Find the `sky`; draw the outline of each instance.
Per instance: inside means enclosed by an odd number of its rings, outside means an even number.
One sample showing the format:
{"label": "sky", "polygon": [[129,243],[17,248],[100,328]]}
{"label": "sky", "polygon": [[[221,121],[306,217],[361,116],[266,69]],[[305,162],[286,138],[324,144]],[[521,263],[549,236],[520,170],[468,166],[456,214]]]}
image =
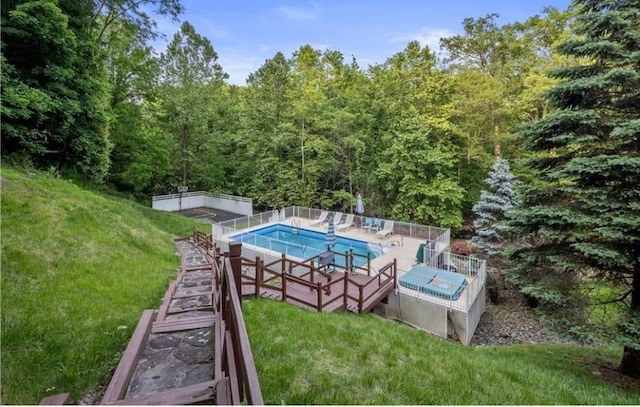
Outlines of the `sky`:
{"label": "sky", "polygon": [[306,1],[302,0],[181,0],[186,12],[180,16],[180,23],[161,17],[156,17],[159,31],[165,35],[164,39],[156,41],[153,45],[158,52],[163,52],[174,33],[178,31],[182,21],[187,21],[195,27],[197,33],[209,39],[218,55],[218,61],[229,76],[228,83],[245,86],[247,76],[256,70],[279,51],[288,57],[301,46],[308,44],[317,49],[338,51],[343,54],[346,62],[350,62],[353,54],[360,67],[365,69],[370,65],[378,64],[404,49],[408,42],[415,40],[439,52],[439,38],[463,33],[462,22],[466,17],[479,18],[491,13],[499,14],[498,25],[525,21],[528,17],[541,13],[544,7],[551,6],[564,10],[570,4],[570,0],[335,0]]}

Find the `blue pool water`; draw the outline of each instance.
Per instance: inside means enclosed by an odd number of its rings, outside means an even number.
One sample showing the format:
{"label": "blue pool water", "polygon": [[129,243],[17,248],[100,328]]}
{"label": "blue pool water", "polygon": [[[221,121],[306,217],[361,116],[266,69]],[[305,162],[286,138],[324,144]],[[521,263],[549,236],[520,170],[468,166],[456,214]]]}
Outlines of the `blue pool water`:
{"label": "blue pool water", "polygon": [[[284,253],[290,256],[306,259],[316,256],[326,250],[326,233],[277,224],[231,236],[233,240]],[[383,246],[372,244],[359,240],[336,236],[336,243],[330,250],[339,253],[344,253],[352,249],[354,253],[365,256],[370,253],[372,260],[383,252]],[[366,264],[366,259],[356,256],[354,260],[356,265],[360,266]],[[336,261],[338,265],[343,256],[337,256]]]}

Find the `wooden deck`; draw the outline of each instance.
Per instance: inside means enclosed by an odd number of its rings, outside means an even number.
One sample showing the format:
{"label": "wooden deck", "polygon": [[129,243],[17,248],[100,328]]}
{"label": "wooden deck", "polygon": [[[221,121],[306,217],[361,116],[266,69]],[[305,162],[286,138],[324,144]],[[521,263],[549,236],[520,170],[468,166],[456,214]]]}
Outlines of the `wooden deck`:
{"label": "wooden deck", "polygon": [[[356,313],[368,312],[378,303],[397,287],[397,274],[395,261],[384,266],[376,275],[369,275],[358,272],[352,273],[343,269],[326,274],[313,264],[301,263],[283,256],[282,260],[265,265],[259,259],[253,260],[243,259],[242,295],[261,297],[287,302],[303,308],[323,312],[331,312],[345,310]],[[282,272],[273,269],[277,265],[283,270],[290,270],[294,267],[306,266],[309,271],[301,276],[296,276],[287,271]]]}

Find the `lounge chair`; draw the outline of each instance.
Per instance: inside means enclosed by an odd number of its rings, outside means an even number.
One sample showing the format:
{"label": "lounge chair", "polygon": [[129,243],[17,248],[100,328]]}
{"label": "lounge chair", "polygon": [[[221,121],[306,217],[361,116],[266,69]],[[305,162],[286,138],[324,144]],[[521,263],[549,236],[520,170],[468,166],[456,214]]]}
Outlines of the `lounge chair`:
{"label": "lounge chair", "polygon": [[341,220],[343,213],[341,212],[336,212],[333,217],[334,226],[336,226],[342,223]]}
{"label": "lounge chair", "polygon": [[320,215],[316,218],[312,220],[310,220],[309,225],[311,226],[315,226],[320,225],[324,222],[325,222],[328,215],[328,212],[324,211],[322,211]]}
{"label": "lounge chair", "polygon": [[347,215],[344,221],[336,225],[334,229],[339,230],[347,229],[354,225],[354,215],[352,214],[347,214]]}
{"label": "lounge chair", "polygon": [[378,231],[376,234],[377,237],[385,238],[389,235],[393,234],[394,221],[390,221],[386,220],[385,222],[384,220],[384,225],[383,229]]}

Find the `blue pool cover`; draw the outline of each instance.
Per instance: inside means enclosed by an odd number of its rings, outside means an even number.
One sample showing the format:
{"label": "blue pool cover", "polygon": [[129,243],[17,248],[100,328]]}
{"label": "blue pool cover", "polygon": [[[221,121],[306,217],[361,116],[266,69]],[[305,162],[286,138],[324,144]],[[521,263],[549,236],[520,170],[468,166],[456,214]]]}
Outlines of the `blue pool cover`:
{"label": "blue pool cover", "polygon": [[416,265],[399,279],[399,284],[404,287],[441,298],[454,301],[457,300],[468,283],[464,275],[457,273],[429,267],[422,265]]}

